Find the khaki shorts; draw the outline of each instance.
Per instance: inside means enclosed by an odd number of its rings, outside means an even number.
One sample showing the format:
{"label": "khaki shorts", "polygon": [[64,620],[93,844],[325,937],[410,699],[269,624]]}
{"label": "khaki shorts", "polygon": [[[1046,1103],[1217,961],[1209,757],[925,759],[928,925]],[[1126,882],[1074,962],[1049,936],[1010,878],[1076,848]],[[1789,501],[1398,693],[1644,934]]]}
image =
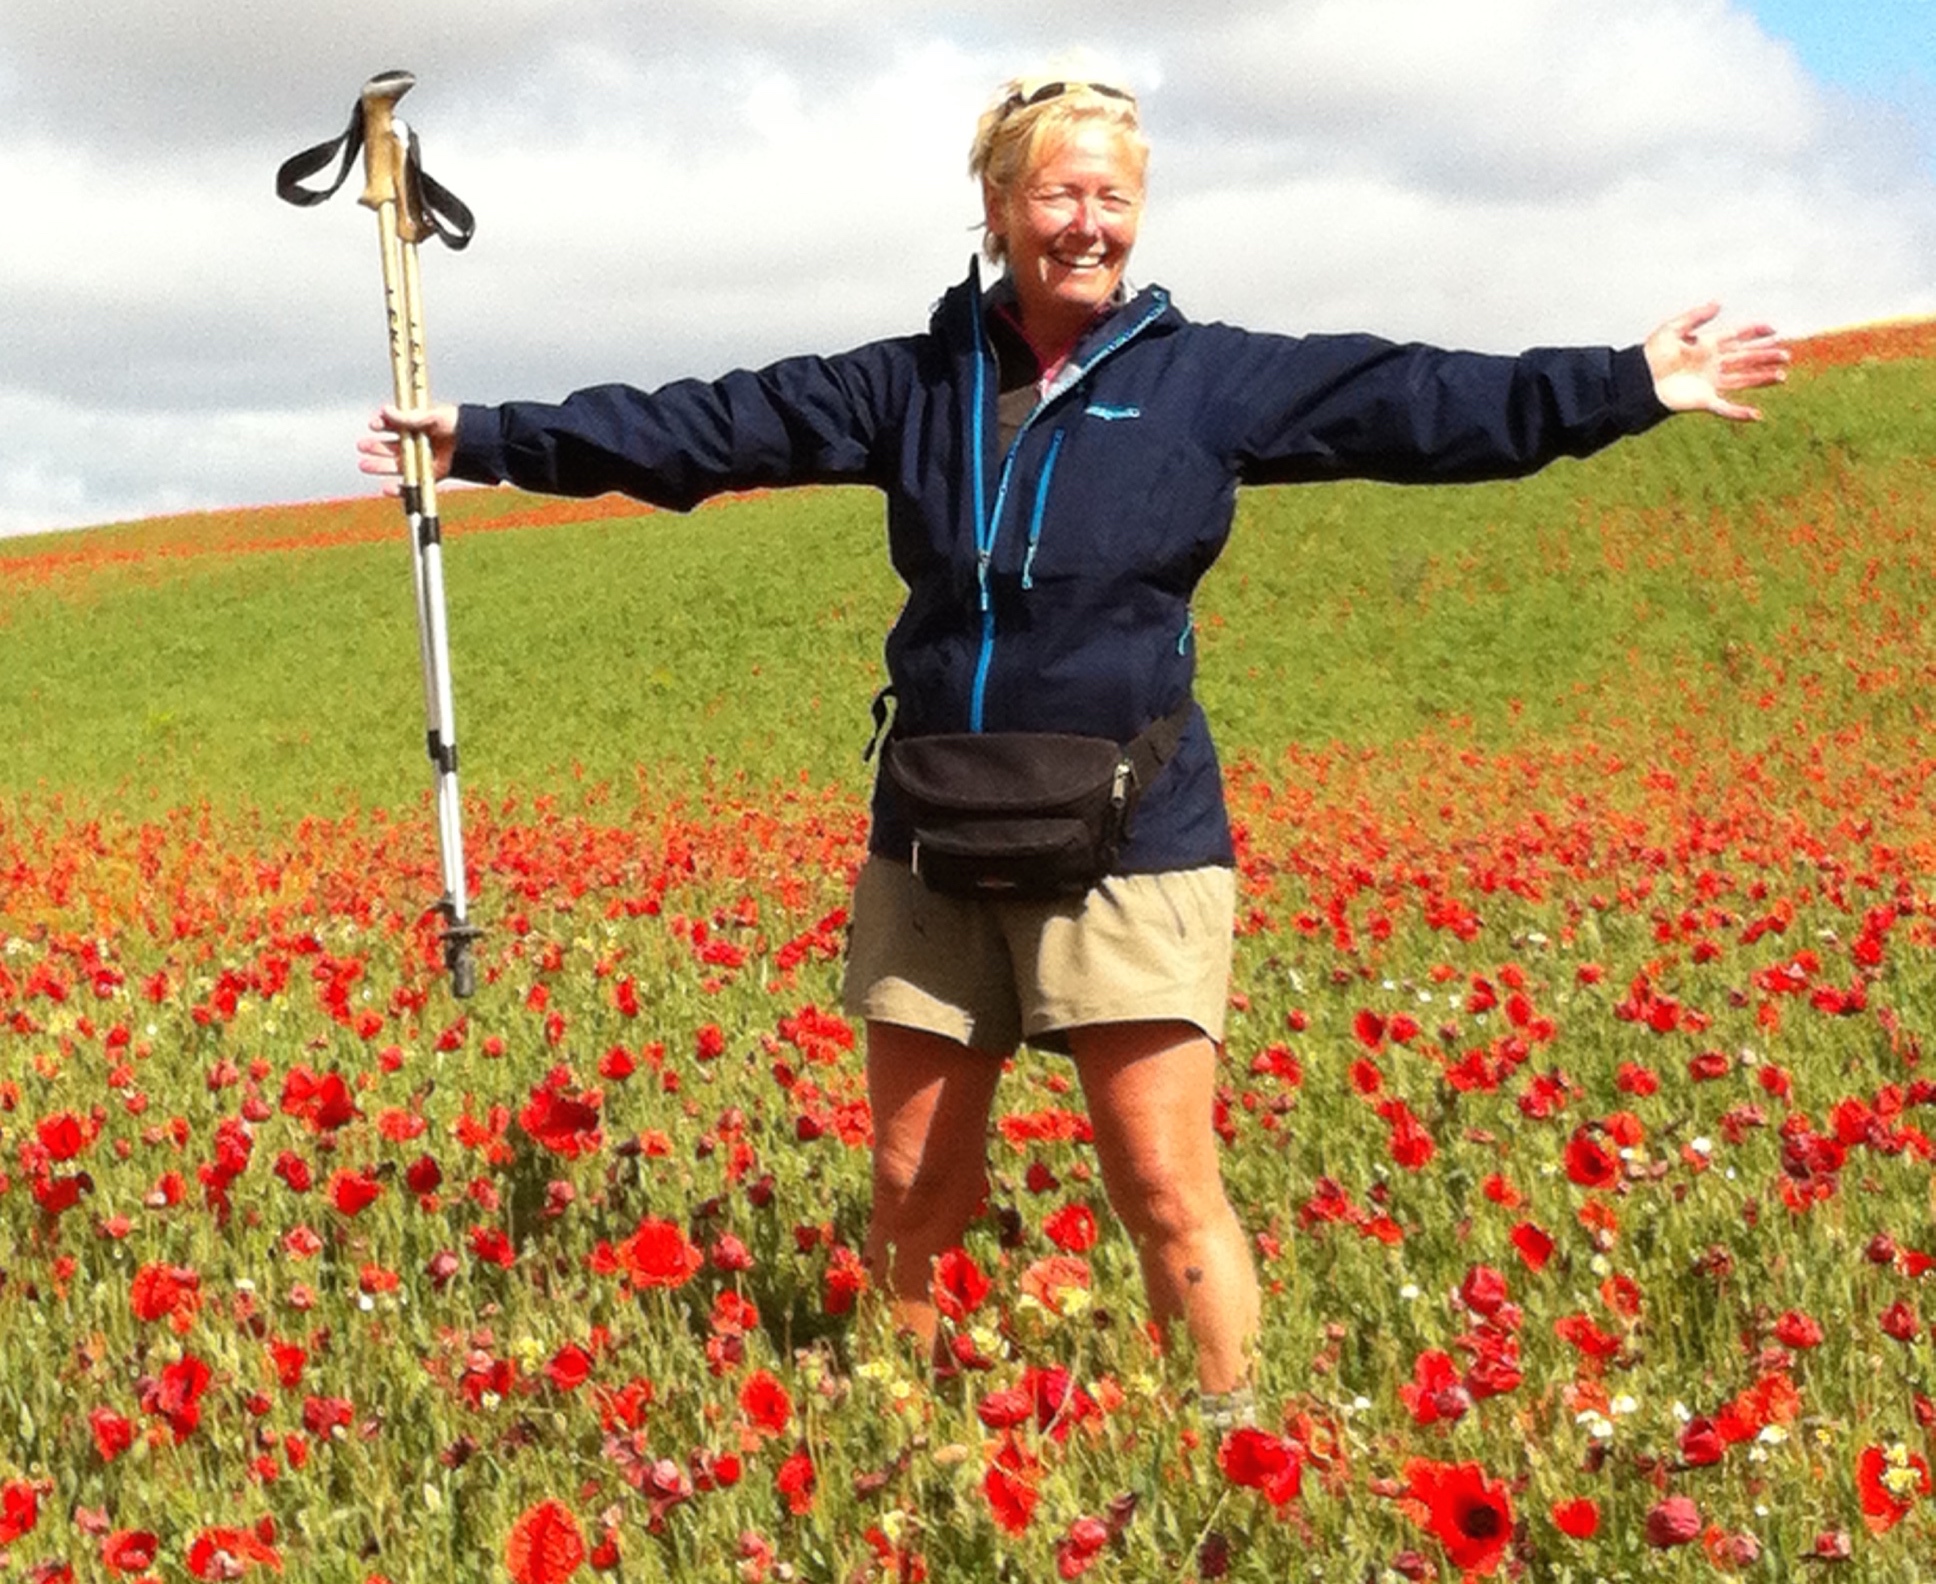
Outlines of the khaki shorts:
{"label": "khaki shorts", "polygon": [[1150,1020],[1185,1020],[1221,1044],[1228,1002],[1235,905],[1234,871],[1220,865],[1166,873],[1108,877],[1081,898],[1041,901],[959,899],[931,892],[902,862],[870,856],[857,881],[843,997],[846,1015],[916,1028],[1004,1055],[1022,1042],[1066,1052],[1065,1030],[1092,1024]]}

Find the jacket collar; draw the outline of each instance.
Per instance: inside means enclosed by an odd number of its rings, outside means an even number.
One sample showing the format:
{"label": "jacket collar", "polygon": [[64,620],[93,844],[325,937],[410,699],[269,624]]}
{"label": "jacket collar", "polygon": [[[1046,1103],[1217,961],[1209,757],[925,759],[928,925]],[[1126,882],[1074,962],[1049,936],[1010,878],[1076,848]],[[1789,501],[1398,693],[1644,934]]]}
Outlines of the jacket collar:
{"label": "jacket collar", "polygon": [[[981,345],[982,337],[978,322],[988,305],[1006,293],[1012,300],[1013,286],[1005,274],[984,292],[979,258],[971,256],[965,279],[949,290],[937,307],[932,328],[945,337],[959,355],[972,355]],[[1128,296],[1096,320],[1081,338],[1070,360],[1071,366],[1082,366],[1099,351],[1156,312],[1168,317],[1176,314],[1165,288],[1150,285]]]}

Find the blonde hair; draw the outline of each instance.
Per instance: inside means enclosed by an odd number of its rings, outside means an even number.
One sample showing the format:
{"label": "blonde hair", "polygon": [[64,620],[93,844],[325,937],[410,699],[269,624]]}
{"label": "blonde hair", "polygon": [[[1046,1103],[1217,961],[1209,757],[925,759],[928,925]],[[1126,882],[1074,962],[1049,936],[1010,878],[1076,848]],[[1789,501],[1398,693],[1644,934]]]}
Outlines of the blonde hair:
{"label": "blonde hair", "polygon": [[[1083,124],[1100,124],[1115,129],[1133,149],[1140,177],[1150,150],[1141,128],[1136,99],[1128,90],[1104,81],[1079,81],[1057,75],[1039,74],[1012,79],[1003,85],[979,119],[969,158],[969,174],[997,193],[1013,192],[1053,148]],[[992,263],[1004,262],[1007,241],[984,226],[983,251]]]}

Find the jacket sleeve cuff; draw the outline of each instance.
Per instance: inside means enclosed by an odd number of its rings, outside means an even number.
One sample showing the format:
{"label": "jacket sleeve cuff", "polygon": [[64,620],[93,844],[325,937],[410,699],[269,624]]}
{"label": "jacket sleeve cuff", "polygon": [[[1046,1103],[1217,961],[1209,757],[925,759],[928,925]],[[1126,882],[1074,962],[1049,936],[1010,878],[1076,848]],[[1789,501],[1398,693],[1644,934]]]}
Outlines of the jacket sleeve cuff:
{"label": "jacket sleeve cuff", "polygon": [[1614,389],[1616,409],[1626,430],[1631,433],[1638,433],[1650,428],[1673,414],[1659,399],[1643,347],[1637,345],[1616,351],[1613,358]]}
{"label": "jacket sleeve cuff", "polygon": [[472,404],[460,405],[450,472],[454,479],[493,485],[507,478],[497,408]]}

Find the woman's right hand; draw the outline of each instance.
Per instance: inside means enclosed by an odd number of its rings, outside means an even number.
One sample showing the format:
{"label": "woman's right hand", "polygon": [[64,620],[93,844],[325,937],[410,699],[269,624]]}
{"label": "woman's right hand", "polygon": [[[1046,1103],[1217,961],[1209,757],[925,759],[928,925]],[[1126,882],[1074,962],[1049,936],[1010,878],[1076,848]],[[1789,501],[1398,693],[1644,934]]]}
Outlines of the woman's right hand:
{"label": "woman's right hand", "polygon": [[387,404],[370,420],[371,435],[358,440],[359,470],[383,480],[384,493],[396,495],[402,487],[402,442],[404,435],[422,435],[428,439],[434,480],[448,478],[455,446],[459,408],[445,403],[422,409],[406,409]]}

